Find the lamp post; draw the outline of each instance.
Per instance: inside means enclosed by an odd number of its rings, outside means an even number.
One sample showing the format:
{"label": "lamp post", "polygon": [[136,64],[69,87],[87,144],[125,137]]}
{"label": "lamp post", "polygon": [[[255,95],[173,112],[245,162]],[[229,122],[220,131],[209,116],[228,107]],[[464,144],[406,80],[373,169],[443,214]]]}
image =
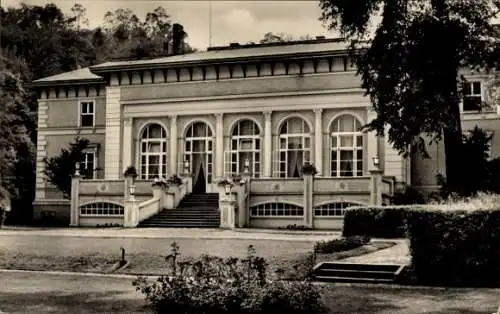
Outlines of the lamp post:
{"label": "lamp post", "polygon": [[372,160],[373,158],[373,163],[375,168],[378,170],[380,165],[380,161],[378,157],[373,157]]}
{"label": "lamp post", "polygon": [[135,184],[134,186],[133,184],[129,186],[129,190],[130,200],[135,200]]}
{"label": "lamp post", "polygon": [[247,157],[244,161],[244,169],[243,171],[245,175],[248,175],[250,172],[250,161]]}
{"label": "lamp post", "polygon": [[226,182],[228,183],[225,183],[224,187],[226,195],[229,195],[231,192],[232,188],[232,184],[230,182]]}
{"label": "lamp post", "polygon": [[80,174],[80,164],[81,163],[77,162],[75,164],[75,176],[79,176]]}

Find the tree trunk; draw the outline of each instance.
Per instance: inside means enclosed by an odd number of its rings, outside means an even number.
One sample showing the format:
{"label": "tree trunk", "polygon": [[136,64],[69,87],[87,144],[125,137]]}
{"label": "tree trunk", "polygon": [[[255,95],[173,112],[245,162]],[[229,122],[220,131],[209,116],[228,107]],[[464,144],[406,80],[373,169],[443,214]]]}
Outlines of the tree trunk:
{"label": "tree trunk", "polygon": [[431,0],[431,5],[438,20],[435,31],[436,65],[439,69],[435,84],[441,84],[441,95],[444,96],[443,104],[448,114],[447,125],[443,127],[443,133],[445,150],[446,174],[446,181],[450,191],[460,193],[464,176],[461,168],[463,165],[461,155],[463,145],[462,136],[461,120],[459,106],[460,101],[459,97],[457,81],[458,77],[458,70],[460,65],[459,52],[460,43],[462,39],[459,29],[457,29],[451,19],[448,5],[446,0]]}
{"label": "tree trunk", "polygon": [[448,187],[452,192],[456,192],[460,193],[461,189],[463,185],[463,172],[461,168],[464,166],[461,157],[460,159],[463,144],[462,141],[462,135],[460,123],[460,116],[458,119],[458,128],[448,127],[443,130],[445,151],[446,173],[446,180]]}

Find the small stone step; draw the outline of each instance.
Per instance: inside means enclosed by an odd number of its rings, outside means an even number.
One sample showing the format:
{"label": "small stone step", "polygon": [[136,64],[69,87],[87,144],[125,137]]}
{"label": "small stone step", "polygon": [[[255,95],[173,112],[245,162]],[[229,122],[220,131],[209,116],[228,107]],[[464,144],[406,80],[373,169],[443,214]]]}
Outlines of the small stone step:
{"label": "small stone step", "polygon": [[342,277],[320,276],[314,276],[315,280],[320,281],[327,282],[331,282],[352,283],[393,283],[394,281],[395,280],[387,279],[369,278],[347,277]]}

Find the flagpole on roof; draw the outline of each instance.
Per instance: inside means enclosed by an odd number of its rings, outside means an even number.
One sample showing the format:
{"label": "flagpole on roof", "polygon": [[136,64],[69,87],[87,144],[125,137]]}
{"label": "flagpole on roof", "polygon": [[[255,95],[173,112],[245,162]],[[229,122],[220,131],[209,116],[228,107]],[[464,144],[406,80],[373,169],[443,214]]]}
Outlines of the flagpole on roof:
{"label": "flagpole on roof", "polygon": [[211,47],[212,35],[212,9],[211,0],[209,0],[209,45],[207,46]]}

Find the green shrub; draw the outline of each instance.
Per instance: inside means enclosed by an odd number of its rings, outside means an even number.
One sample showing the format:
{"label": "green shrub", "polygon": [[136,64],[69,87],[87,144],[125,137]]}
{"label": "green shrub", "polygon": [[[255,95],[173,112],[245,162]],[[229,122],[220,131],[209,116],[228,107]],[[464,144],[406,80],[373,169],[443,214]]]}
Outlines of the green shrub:
{"label": "green shrub", "polygon": [[420,284],[455,286],[465,285],[470,286],[499,285],[500,281],[500,208],[500,195],[479,193],[476,197],[462,198],[450,197],[435,203],[417,206],[385,207],[366,208],[362,207],[351,208],[345,214],[343,236],[357,235],[367,235],[373,237],[402,237],[406,235],[410,240],[410,250],[412,258],[412,274]]}
{"label": "green shrub", "polygon": [[415,205],[405,206],[363,207],[354,207],[347,210],[344,217],[343,236],[346,237],[357,235],[363,235],[374,238],[401,238],[406,236],[406,226],[407,212],[420,208]]}
{"label": "green shrub", "polygon": [[167,258],[169,274],[158,278],[156,282],[148,282],[145,277],[139,277],[133,283],[137,290],[142,292],[156,313],[222,314],[227,313],[271,313],[284,309],[286,313],[320,313],[325,312],[325,308],[321,301],[320,291],[309,281],[285,281],[270,277],[266,272],[267,264],[263,258],[256,257],[254,249],[250,246],[245,259],[231,258],[226,259],[204,255],[198,260],[179,262],[179,247],[173,242],[172,253]]}
{"label": "green shrub", "polygon": [[410,249],[414,274],[421,284],[453,286],[476,286],[495,285],[500,283],[500,208],[495,210],[478,210],[474,211],[452,210],[423,210],[410,215],[408,221],[408,227],[410,238]]}
{"label": "green shrub", "polygon": [[366,236],[351,236],[347,237],[344,237],[336,239],[329,240],[325,240],[317,241],[314,246],[314,251],[318,253],[331,253],[351,250],[360,247],[369,243],[370,242],[370,238]]}

